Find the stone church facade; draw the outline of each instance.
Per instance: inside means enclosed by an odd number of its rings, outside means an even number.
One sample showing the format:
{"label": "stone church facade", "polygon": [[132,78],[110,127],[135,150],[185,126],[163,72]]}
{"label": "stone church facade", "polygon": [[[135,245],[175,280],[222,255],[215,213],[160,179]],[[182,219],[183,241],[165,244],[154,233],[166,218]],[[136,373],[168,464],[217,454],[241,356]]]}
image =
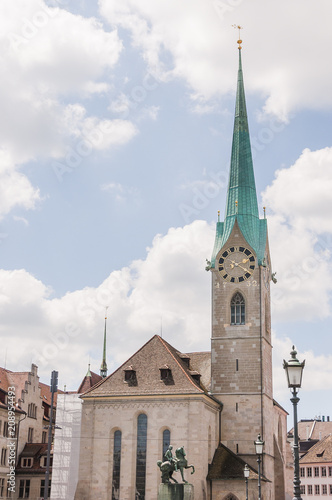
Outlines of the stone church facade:
{"label": "stone church facade", "polygon": [[262,490],[264,500],[285,500],[285,490],[286,412],[273,400],[270,294],[272,276],[266,218],[259,218],[242,73],[241,50],[239,45],[239,67],[231,163],[226,210],[223,223],[218,218],[215,243],[211,260],[207,267],[212,276],[212,321],[211,352],[181,353],[159,336],[155,336],[112,374],[83,394],[79,476],[75,500],[156,500],[161,475],[156,463],[161,460],[169,444],[184,446],[189,462],[195,464],[196,472],[191,476],[189,468],[185,473],[186,479],[194,485],[196,500],[245,500],[244,464],[250,466],[249,499],[258,499],[257,466],[254,443],[259,433],[265,442],[262,460]]}

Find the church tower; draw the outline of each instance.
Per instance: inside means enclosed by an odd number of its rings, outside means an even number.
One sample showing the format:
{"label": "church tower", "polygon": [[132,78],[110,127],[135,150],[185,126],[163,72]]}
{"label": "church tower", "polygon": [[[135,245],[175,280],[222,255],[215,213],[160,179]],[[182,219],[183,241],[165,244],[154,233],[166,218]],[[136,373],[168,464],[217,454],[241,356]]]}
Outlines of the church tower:
{"label": "church tower", "polygon": [[273,413],[270,296],[271,266],[267,230],[267,219],[259,217],[248,124],[243,79],[241,55],[241,41],[239,41],[239,65],[230,171],[225,215],[223,223],[218,216],[215,243],[210,266],[212,274],[212,318],[211,361],[212,369],[211,393],[225,405],[221,415],[221,442],[250,465],[257,467],[254,443],[259,433],[265,442],[263,462],[263,473],[268,479],[273,480]]}

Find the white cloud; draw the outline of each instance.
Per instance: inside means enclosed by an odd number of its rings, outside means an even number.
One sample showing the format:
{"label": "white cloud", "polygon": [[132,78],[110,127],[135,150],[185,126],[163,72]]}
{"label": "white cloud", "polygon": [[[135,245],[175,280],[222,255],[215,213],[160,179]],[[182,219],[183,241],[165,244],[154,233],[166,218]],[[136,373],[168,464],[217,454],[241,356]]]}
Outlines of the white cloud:
{"label": "white cloud", "polygon": [[[300,393],[301,400],[299,410],[302,415],[304,414],[306,418],[313,418],[320,413],[321,406],[325,407],[325,411],[329,412],[330,392],[332,395],[332,355],[327,353],[326,354],[316,355],[312,350],[302,351],[295,346],[297,353],[297,358],[300,362],[305,361],[305,365],[303,373],[302,386]],[[287,386],[285,371],[283,368],[283,359],[287,361],[291,358],[290,353],[293,343],[288,337],[279,337],[274,331],[273,336],[273,382],[274,398],[283,405],[290,407],[289,401],[291,396],[290,390]],[[302,407],[305,407],[304,413]],[[290,423],[289,427],[293,426]]]}
{"label": "white cloud", "polygon": [[[0,149],[6,158],[5,171],[1,177],[0,218],[16,206],[32,210],[41,197],[38,188],[32,186],[22,167],[27,161],[45,158],[66,159],[72,150],[82,149],[85,156],[93,150],[102,150],[125,144],[137,133],[136,127],[128,120],[110,120],[89,114],[87,104],[94,94],[99,96],[110,92],[110,73],[118,61],[123,47],[116,30],[105,31],[102,24],[94,18],[85,18],[58,7],[48,7],[44,1],[4,0],[0,5],[0,42],[2,49],[0,56],[0,65],[4,69],[0,84],[0,104],[3,118],[0,123]],[[4,166],[0,163],[0,170],[4,172]]]}
{"label": "white cloud", "polygon": [[[60,371],[60,379],[70,387],[77,385],[85,373],[89,352],[93,361],[92,369],[98,371],[102,346],[104,308],[108,305],[108,338],[110,347],[108,351],[109,368],[115,368],[153,335],[160,332],[162,320],[164,338],[177,347],[188,350],[209,349],[210,329],[209,299],[210,277],[205,271],[205,258],[209,257],[213,243],[214,230],[203,221],[198,221],[182,228],[171,228],[166,236],[156,236],[144,260],[134,261],[131,266],[114,272],[97,288],[87,288],[52,299],[50,289],[25,271],[1,271],[0,310],[2,316],[1,333],[4,349],[8,348],[6,365],[11,369],[21,369],[24,365],[28,366],[32,360],[38,364],[42,376],[48,376],[51,365]],[[15,351],[9,348],[15,344]]]}
{"label": "white cloud", "polygon": [[[227,2],[215,0],[154,1],[116,0],[112,2],[99,0],[100,10],[111,26],[118,26],[129,31],[133,40],[133,45],[139,49],[151,70],[157,73],[161,79],[182,78],[190,85],[194,100],[200,99],[196,110],[204,112],[204,102],[220,94],[225,94],[234,90],[234,71],[236,63],[236,33],[230,30],[235,18],[246,27],[240,36],[244,39],[243,52],[247,92],[257,91],[265,98],[264,113],[277,115],[282,120],[287,121],[290,112],[302,108],[321,109],[332,104],[330,89],[332,76],[325,58],[324,48],[329,45],[329,22],[332,12],[332,5],[324,0],[319,0],[314,4],[319,16],[312,16],[312,5],[296,0],[290,2],[283,0],[276,5],[260,0],[248,2]],[[257,11],[262,22],[257,24]]]}
{"label": "white cloud", "polygon": [[332,190],[332,148],[326,148],[318,151],[305,150],[297,161],[292,166],[277,171],[275,179],[271,185],[267,187],[263,194],[263,202],[273,213],[268,219],[270,237],[272,252],[272,262],[274,270],[277,271],[278,285],[272,288],[272,302],[276,314],[275,319],[311,319],[317,317],[328,317],[331,313],[329,300],[332,287],[332,272],[330,259],[332,247],[332,225],[330,215],[332,208],[331,194]]}
{"label": "white cloud", "polygon": [[20,207],[26,209],[34,209],[41,200],[39,189],[34,188],[29,181],[28,178],[21,173],[16,171],[8,153],[0,151],[0,219],[15,207]]}

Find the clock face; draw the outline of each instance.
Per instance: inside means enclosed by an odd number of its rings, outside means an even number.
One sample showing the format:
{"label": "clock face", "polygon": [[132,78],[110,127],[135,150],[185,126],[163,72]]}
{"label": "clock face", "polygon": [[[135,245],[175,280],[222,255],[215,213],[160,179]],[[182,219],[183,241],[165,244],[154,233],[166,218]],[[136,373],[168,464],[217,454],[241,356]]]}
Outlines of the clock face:
{"label": "clock face", "polygon": [[232,246],[224,251],[219,258],[218,267],[219,272],[223,280],[234,283],[239,283],[248,280],[253,274],[255,267],[255,258],[250,250],[242,246]]}

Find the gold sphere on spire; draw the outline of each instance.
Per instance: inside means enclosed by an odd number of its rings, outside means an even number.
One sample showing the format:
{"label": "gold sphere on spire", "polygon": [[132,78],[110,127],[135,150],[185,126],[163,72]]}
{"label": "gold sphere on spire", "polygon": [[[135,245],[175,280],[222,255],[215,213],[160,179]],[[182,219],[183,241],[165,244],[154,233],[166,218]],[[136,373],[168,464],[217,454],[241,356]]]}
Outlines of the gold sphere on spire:
{"label": "gold sphere on spire", "polygon": [[242,49],[242,45],[240,44],[242,44],[241,33],[241,29],[242,29],[244,28],[239,25],[233,24],[232,27],[239,30],[239,38],[237,42],[238,44],[238,49],[240,50]]}

